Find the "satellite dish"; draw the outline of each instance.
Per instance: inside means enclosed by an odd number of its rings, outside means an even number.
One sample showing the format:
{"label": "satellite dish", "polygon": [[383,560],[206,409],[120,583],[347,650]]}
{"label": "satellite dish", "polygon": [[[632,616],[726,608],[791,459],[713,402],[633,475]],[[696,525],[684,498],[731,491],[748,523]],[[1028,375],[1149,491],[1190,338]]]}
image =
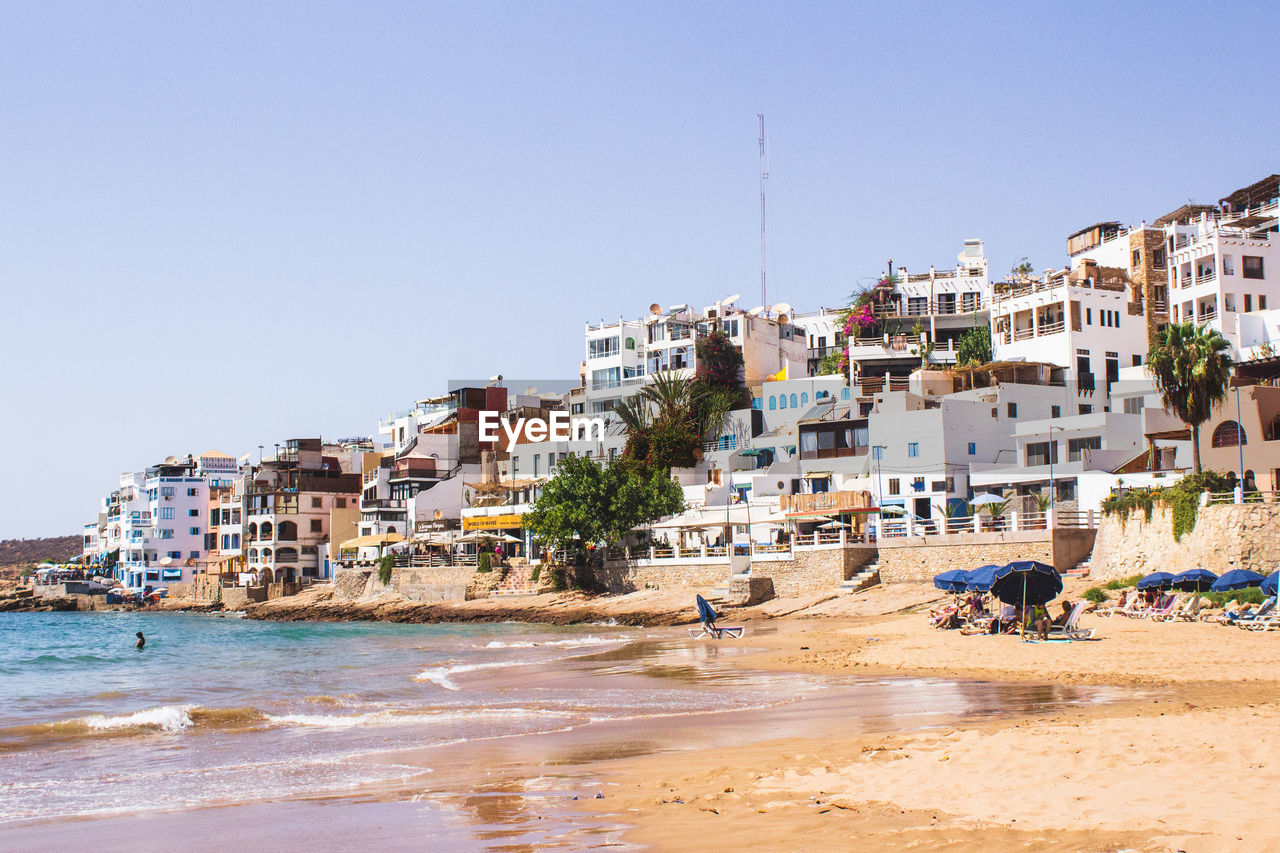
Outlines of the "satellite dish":
{"label": "satellite dish", "polygon": [[674,314],[688,309],[688,304],[684,303],[680,304],[669,306],[668,311]]}
{"label": "satellite dish", "polygon": [[765,306],[758,306],[751,309],[747,312],[748,316],[755,317],[759,316],[765,312]]}
{"label": "satellite dish", "polygon": [[661,307],[658,303],[654,303],[649,306],[649,312],[652,314],[657,314],[661,312]]}
{"label": "satellite dish", "polygon": [[177,464],[178,460],[176,457],[171,455],[165,459],[165,464]]}
{"label": "satellite dish", "polygon": [[780,315],[792,313],[792,306],[787,302],[775,304],[772,309],[777,312],[780,316],[779,320],[785,322]]}
{"label": "satellite dish", "polygon": [[737,302],[741,298],[741,294],[734,294],[729,296],[722,300],[722,304],[726,305],[730,305]]}

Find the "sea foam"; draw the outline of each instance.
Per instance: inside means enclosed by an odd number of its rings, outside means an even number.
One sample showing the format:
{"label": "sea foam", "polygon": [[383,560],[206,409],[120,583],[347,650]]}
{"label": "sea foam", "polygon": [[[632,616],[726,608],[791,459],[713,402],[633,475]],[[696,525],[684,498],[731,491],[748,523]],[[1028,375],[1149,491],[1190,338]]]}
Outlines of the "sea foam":
{"label": "sea foam", "polygon": [[79,722],[94,730],[108,730],[134,728],[153,728],[168,732],[179,732],[190,728],[193,724],[190,713],[194,705],[167,705],[142,710],[126,715],[112,716],[94,715],[80,718]]}

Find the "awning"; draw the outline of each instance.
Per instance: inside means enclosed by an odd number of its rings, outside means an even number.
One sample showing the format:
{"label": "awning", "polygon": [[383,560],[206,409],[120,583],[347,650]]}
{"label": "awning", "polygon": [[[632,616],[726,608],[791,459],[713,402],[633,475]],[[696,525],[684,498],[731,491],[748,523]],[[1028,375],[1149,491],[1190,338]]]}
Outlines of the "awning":
{"label": "awning", "polygon": [[399,534],[393,533],[388,534],[361,536],[342,542],[340,546],[340,550],[347,550],[356,549],[362,547],[370,547],[381,546],[402,541],[404,537]]}
{"label": "awning", "polygon": [[814,471],[803,475],[801,479],[823,479],[832,476],[832,471]]}

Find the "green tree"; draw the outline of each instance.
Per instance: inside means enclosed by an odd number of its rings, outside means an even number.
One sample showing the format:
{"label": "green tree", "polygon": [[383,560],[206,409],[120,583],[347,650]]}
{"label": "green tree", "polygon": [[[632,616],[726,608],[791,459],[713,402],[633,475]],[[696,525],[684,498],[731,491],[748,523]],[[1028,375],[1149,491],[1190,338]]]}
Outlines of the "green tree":
{"label": "green tree", "polygon": [[1229,344],[1221,334],[1207,325],[1201,326],[1189,323],[1170,324],[1158,334],[1148,354],[1147,366],[1161,392],[1164,405],[1190,428],[1192,438],[1193,464],[1195,474],[1202,472],[1199,441],[1200,426],[1209,419],[1215,407],[1225,399],[1233,360],[1228,356]]}
{"label": "green tree", "polygon": [[992,344],[989,326],[975,326],[960,338],[957,349],[957,362],[962,365],[967,364],[986,364],[992,360]]}
{"label": "green tree", "polygon": [[591,544],[613,544],[633,529],[684,510],[683,491],[666,472],[632,460],[619,460],[605,467],[586,456],[570,456],[559,463],[557,475],[547,483],[531,509],[524,515],[524,524],[543,543],[553,548],[580,550]]}
{"label": "green tree", "polygon": [[1034,267],[1024,255],[1011,269],[1009,277],[1011,281],[1018,283],[1023,283],[1030,279]]}
{"label": "green tree", "polygon": [[728,388],[742,388],[744,362],[743,357],[726,333],[719,329],[715,329],[705,336],[698,339],[695,347],[697,362],[696,379],[700,384]]}
{"label": "green tree", "polygon": [[748,404],[745,390],[738,381],[725,385],[710,381],[690,380],[673,371],[653,374],[650,382],[614,409],[629,433],[625,457],[642,462],[668,473],[672,467],[693,467],[701,455],[704,442],[718,436],[729,413]]}

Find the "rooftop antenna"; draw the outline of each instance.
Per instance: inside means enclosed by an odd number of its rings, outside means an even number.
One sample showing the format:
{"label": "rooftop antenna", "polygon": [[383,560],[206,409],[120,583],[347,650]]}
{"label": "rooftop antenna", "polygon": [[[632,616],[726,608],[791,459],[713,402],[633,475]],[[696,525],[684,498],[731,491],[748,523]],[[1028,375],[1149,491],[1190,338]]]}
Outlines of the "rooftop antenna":
{"label": "rooftop antenna", "polygon": [[768,305],[767,295],[766,236],[766,182],[768,178],[766,145],[765,138],[765,118],[763,114],[757,114],[759,123],[760,179],[760,191],[761,207],[760,214],[761,236],[761,304]]}

